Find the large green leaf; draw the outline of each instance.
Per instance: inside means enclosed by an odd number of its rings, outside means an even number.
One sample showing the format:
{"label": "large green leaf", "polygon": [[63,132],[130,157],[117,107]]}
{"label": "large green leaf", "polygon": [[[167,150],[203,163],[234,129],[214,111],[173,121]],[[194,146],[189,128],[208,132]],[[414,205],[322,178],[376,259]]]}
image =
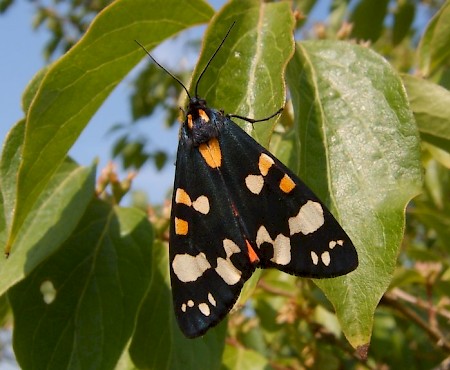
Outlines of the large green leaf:
{"label": "large green leaf", "polygon": [[[236,23],[228,38],[202,78],[198,88],[198,95],[205,98],[210,106],[219,109],[224,109],[226,113],[234,114],[254,118],[262,118],[271,115],[284,105],[285,97],[285,88],[282,77],[286,66],[293,52],[293,40],[292,35],[294,22],[288,2],[267,3],[256,0],[244,0],[229,3],[213,18],[204,38],[202,54],[192,79],[195,83],[206,63],[217,47],[233,22]],[[254,131],[249,123],[243,123],[245,129],[250,133],[263,145],[267,146],[275,120],[271,120],[272,124],[266,122],[255,125]],[[194,86],[191,86],[191,96],[195,93]],[[236,119],[237,124],[243,122]]]}
{"label": "large green leaf", "polygon": [[120,0],[113,3],[98,15],[85,35],[75,46],[58,61],[51,66],[43,79],[27,114],[26,130],[17,187],[17,199],[12,228],[9,239],[9,246],[13,243],[19,230],[31,208],[64,158],[66,154],[92,116],[113,89],[124,77],[145,55],[133,40],[138,39],[150,48],[187,27],[207,21],[213,13],[212,7],[200,0]]}
{"label": "large green leaf", "polygon": [[429,23],[422,37],[417,51],[419,66],[423,76],[430,76],[443,66],[447,64],[450,56],[450,50],[449,46],[450,42],[450,0],[445,3]]}
{"label": "large green leaf", "polygon": [[[95,179],[95,167],[80,167],[68,159],[63,162],[52,176],[45,190],[38,197],[18,231],[12,247],[12,252],[8,259],[0,258],[0,273],[2,277],[0,281],[0,294],[5,293],[7,289],[27,275],[37,266],[60,247],[61,243],[68,238],[73,231],[83,214],[94,193]],[[24,121],[21,121],[12,128],[8,135],[4,145],[0,165],[0,181],[4,204],[4,212],[7,226],[10,226],[16,198],[16,176],[20,160],[20,151],[23,140],[25,129]]]}
{"label": "large green leaf", "polygon": [[17,360],[23,369],[63,369],[76,368],[101,370],[113,368],[121,355],[134,329],[138,309],[150,282],[151,268],[151,258],[150,247],[152,240],[151,228],[144,213],[134,209],[112,208],[107,204],[94,199],[74,233],[59,250],[38,267],[24,280],[10,289],[9,296],[15,319],[13,343]]}
{"label": "large green leaf", "polygon": [[335,308],[345,334],[354,347],[368,345],[370,338],[374,311],[380,298],[388,286],[395,266],[397,253],[403,234],[405,218],[404,212],[407,202],[419,192],[421,184],[418,134],[400,78],[386,61],[369,49],[341,42],[316,41],[301,43],[288,68],[287,78],[293,100],[301,157],[300,175],[330,208],[352,239],[358,251],[359,265],[357,270],[340,278],[316,281]]}
{"label": "large green leaf", "polygon": [[402,76],[406,87],[411,108],[414,114],[422,138],[432,144],[450,152],[450,92],[444,88],[429,81],[408,75]]}

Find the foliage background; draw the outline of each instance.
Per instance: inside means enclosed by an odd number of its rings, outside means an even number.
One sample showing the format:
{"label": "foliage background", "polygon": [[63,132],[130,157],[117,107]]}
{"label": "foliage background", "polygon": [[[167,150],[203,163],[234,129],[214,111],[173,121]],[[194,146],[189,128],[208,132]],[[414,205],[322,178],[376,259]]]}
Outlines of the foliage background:
{"label": "foliage background", "polygon": [[[449,241],[448,180],[450,131],[448,106],[449,1],[331,1],[328,22],[304,29],[306,15],[320,1],[268,4],[252,1],[231,2],[216,14],[206,2],[164,2],[153,15],[145,11],[148,1],[118,1],[98,15],[95,27],[88,28],[94,18],[109,2],[36,4],[35,27],[49,27],[52,37],[44,48],[47,59],[71,48],[88,31],[79,44],[58,61],[38,73],[23,95],[25,119],[17,123],[5,139],[0,167],[2,199],[1,241],[12,248],[10,258],[0,263],[3,325],[11,325],[11,306],[14,317],[14,350],[22,368],[178,368],[292,368],[389,367],[428,368],[449,366]],[[322,290],[311,282],[269,271],[258,281],[254,278],[241,301],[247,309],[233,313],[229,320],[200,340],[188,341],[179,335],[172,318],[166,256],[168,207],[156,207],[137,196],[129,209],[116,205],[129,189],[130,181],[118,181],[114,169],[106,168],[96,180],[95,167],[80,167],[64,155],[108,93],[143,55],[115,32],[134,33],[151,46],[191,25],[210,22],[199,63],[209,56],[232,18],[238,20],[243,10],[248,16],[244,25],[255,38],[264,31],[253,24],[256,20],[273,21],[279,37],[263,44],[266,55],[274,55],[274,41],[289,44],[289,28],[295,25],[297,38],[314,40],[299,44],[285,74],[295,114],[285,114],[275,128],[258,126],[254,135],[281,157],[337,212],[358,248],[362,264],[356,273],[337,281],[318,282]],[[162,106],[167,113],[166,124],[176,123],[179,86],[150,63],[136,80],[129,104],[134,122],[114,127],[120,135],[111,152],[126,169],[139,169],[151,160],[158,168],[170,163],[166,152],[152,149],[144,137],[138,140],[127,134]],[[249,98],[255,89],[236,90],[234,85],[249,86],[244,81],[226,86],[227,76],[237,70],[236,78],[245,76],[246,60],[234,66],[231,50],[239,45],[241,32],[228,42],[219,61],[229,67],[222,80],[214,67],[201,85],[211,87],[204,93],[211,105],[244,115],[262,116],[283,102],[283,92],[257,91],[258,100],[268,104],[242,105],[243,96]],[[334,133],[345,126],[344,134],[334,146],[311,127]],[[327,73],[343,76],[342,85],[328,87]],[[276,85],[281,82],[282,72],[272,69],[268,79]],[[332,94],[354,109],[346,110],[333,104]],[[418,193],[421,185],[421,194],[406,207],[407,221],[403,229],[403,214],[407,201]],[[425,29],[414,29],[417,16],[428,21]],[[417,128],[420,132],[421,168],[418,164]],[[180,70],[176,73],[187,82],[192,71]],[[6,13],[12,1],[1,1],[0,9]],[[332,159],[324,164],[322,153],[333,152]],[[155,17],[155,27],[146,23],[147,17]],[[354,44],[365,39],[366,49]],[[366,145],[354,147],[360,138]],[[414,125],[408,103],[417,121]],[[382,162],[371,162],[378,154]]]}

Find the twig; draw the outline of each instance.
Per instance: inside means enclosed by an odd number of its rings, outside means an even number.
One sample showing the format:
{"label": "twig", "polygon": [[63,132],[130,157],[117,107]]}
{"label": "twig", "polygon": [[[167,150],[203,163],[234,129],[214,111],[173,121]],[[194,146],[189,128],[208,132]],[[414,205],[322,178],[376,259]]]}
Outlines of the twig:
{"label": "twig", "polygon": [[262,279],[261,278],[258,282],[257,286],[270,293],[283,296],[289,298],[294,298],[297,296],[296,295],[285,290],[278,288],[272,286],[268,284]]}
{"label": "twig", "polygon": [[398,288],[395,288],[385,294],[393,299],[401,299],[408,302],[413,304],[428,311],[432,311],[441,316],[449,320],[450,320],[450,311],[434,306],[428,302],[414,296]]}
{"label": "twig", "polygon": [[450,351],[450,344],[444,337],[440,331],[432,327],[424,320],[413,310],[400,303],[395,295],[389,293],[384,295],[381,301],[384,304],[395,309],[401,313],[406,317],[415,323],[420,327],[435,341],[437,345],[443,348],[448,351]]}

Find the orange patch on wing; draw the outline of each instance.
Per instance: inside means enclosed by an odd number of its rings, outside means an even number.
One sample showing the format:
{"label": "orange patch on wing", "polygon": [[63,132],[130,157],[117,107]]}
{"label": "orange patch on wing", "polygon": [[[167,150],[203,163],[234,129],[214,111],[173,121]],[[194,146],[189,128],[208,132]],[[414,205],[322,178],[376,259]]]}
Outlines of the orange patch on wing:
{"label": "orange patch on wing", "polygon": [[266,154],[264,153],[260,155],[258,166],[259,164],[259,169],[262,175],[265,176],[268,174],[270,168],[274,163],[273,159],[269,156]]}
{"label": "orange patch on wing", "polygon": [[292,191],[295,187],[296,186],[293,180],[286,174],[285,174],[283,178],[281,180],[279,186],[281,190],[285,193],[288,193]]}
{"label": "orange patch on wing", "polygon": [[204,110],[200,109],[198,111],[199,116],[206,122],[206,123],[210,121],[209,117],[208,116]]}
{"label": "orange patch on wing", "polygon": [[188,233],[188,222],[186,221],[175,217],[175,233],[178,235],[187,235]]}
{"label": "orange patch on wing", "polygon": [[199,146],[199,150],[206,162],[211,168],[217,168],[221,166],[222,156],[220,146],[217,138],[212,138],[206,143],[204,143]]}
{"label": "orange patch on wing", "polygon": [[190,113],[187,117],[187,120],[189,129],[192,129],[193,127],[193,123],[192,116]]}
{"label": "orange patch on wing", "polygon": [[250,259],[250,262],[253,263],[259,262],[259,258],[254,250],[248,241],[247,239],[246,242],[246,243],[248,251],[248,255]]}
{"label": "orange patch on wing", "polygon": [[185,204],[185,205],[190,207],[192,204],[192,202],[189,196],[184,189],[178,188],[176,191],[175,202],[179,204]]}

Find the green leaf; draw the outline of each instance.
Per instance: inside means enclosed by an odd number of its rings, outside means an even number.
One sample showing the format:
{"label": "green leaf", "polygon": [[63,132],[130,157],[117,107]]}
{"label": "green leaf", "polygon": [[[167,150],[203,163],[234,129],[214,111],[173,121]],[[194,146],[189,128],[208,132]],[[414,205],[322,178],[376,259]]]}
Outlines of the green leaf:
{"label": "green leaf", "polygon": [[5,246],[6,244],[7,237],[8,233],[6,222],[5,211],[4,203],[3,194],[1,190],[1,182],[0,184],[0,245]]}
{"label": "green leaf", "polygon": [[[227,113],[254,118],[263,118],[271,115],[284,105],[285,97],[285,88],[282,77],[286,66],[293,52],[293,40],[292,36],[294,24],[289,2],[268,3],[257,0],[242,0],[228,3],[213,19],[205,35],[202,53],[192,79],[195,82],[209,59],[222,40],[232,23],[237,22],[227,39],[199,83],[198,94],[207,100],[209,106],[222,109]],[[254,131],[250,123],[235,119],[236,123],[240,124],[247,132],[252,134],[262,145],[267,146],[276,120],[255,125]],[[195,87],[191,86],[191,95],[195,94]]]}
{"label": "green leaf", "polygon": [[450,169],[450,153],[425,142],[422,142],[422,147],[428,151],[432,156],[435,159],[445,167]]}
{"label": "green leaf", "polygon": [[223,351],[226,330],[226,320],[216,327],[208,331],[206,335],[196,339],[186,339],[179,329],[175,320],[170,287],[168,252],[167,244],[155,243],[153,250],[152,278],[150,288],[141,308],[130,348],[130,356],[138,368],[153,369],[157,370],[162,369],[180,370],[199,369],[219,369]]}
{"label": "green leaf", "polygon": [[257,369],[265,370],[272,369],[267,359],[262,356],[257,352],[240,347],[230,346],[232,345],[226,345],[223,357],[223,363],[221,369],[224,370],[259,370]]}
{"label": "green leaf", "polygon": [[402,239],[405,219],[404,210],[408,201],[419,192],[421,185],[418,133],[399,77],[385,60],[377,54],[365,48],[340,42],[314,41],[300,44],[287,71],[287,78],[292,97],[301,151],[301,165],[300,176],[330,208],[352,239],[358,251],[359,265],[356,271],[339,278],[316,281],[334,306],[346,337],[355,348],[369,343],[374,311],[380,298],[388,286],[394,270],[399,246]]}
{"label": "green leaf", "polygon": [[21,368],[70,369],[68,368],[112,369],[119,359],[134,329],[137,312],[150,281],[151,256],[149,247],[153,238],[151,228],[144,213],[134,209],[112,208],[107,204],[94,199],[74,233],[59,250],[38,267],[31,275],[10,290],[9,296],[15,319],[14,330],[14,350]]}
{"label": "green leaf", "polygon": [[415,4],[411,0],[407,0],[400,3],[397,8],[394,14],[394,23],[392,31],[392,42],[394,46],[395,46],[401,43],[411,30],[411,27],[414,20],[415,14]]}
{"label": "green leaf", "polygon": [[4,294],[0,296],[0,327],[5,328],[6,325],[11,325],[13,321],[12,317],[11,308],[6,294]]}
{"label": "green leaf", "polygon": [[450,1],[446,1],[442,8],[437,12],[429,23],[425,31],[419,44],[417,52],[420,71],[423,76],[431,76],[447,63],[450,55],[450,49],[448,46],[450,42]]}
{"label": "green leaf", "polygon": [[133,363],[127,350],[125,350],[124,352],[123,350],[121,357],[118,361],[116,366],[115,366],[114,370],[138,370],[138,369]]}
{"label": "green leaf", "polygon": [[4,293],[7,289],[25,277],[37,266],[60,247],[62,242],[71,234],[84,212],[94,193],[95,181],[95,167],[86,168],[77,166],[73,162],[67,161],[61,165],[57,172],[53,175],[45,191],[41,194],[25,220],[11,249],[11,253],[7,259],[0,259],[0,273],[2,277],[0,281],[0,294]]}
{"label": "green leaf", "polygon": [[[3,199],[5,220],[8,230],[10,229],[12,222],[16,199],[17,174],[21,158],[21,152],[25,131],[25,120],[21,120],[15,124],[8,133],[5,140],[0,160],[0,187]],[[4,245],[6,245],[6,239]]]}
{"label": "green leaf", "polygon": [[[0,259],[0,273],[3,277],[0,281],[0,294],[4,293],[8,288],[31,272],[35,267],[58,249],[63,241],[71,234],[84,212],[94,193],[95,181],[95,167],[86,168],[79,166],[67,159],[53,175],[45,190],[38,198],[18,232],[14,243],[11,248],[12,252],[8,259]],[[4,145],[0,163],[0,186],[2,193],[6,226],[4,239],[10,228],[16,203],[16,176],[20,161],[20,153],[25,131],[24,121],[20,121],[9,132]]]}
{"label": "green leaf", "polygon": [[142,304],[139,314],[135,330],[129,350],[131,359],[136,366],[143,369],[169,369],[170,359],[173,351],[172,344],[172,321],[175,319],[171,303],[172,300],[170,288],[168,253],[167,245],[158,241],[154,243],[152,253],[152,264],[151,268],[152,274],[150,287]]}
{"label": "green leaf", "polygon": [[46,66],[37,72],[27,86],[22,96],[22,105],[23,111],[27,114],[30,108],[32,102],[38,91],[43,79],[51,66]]}
{"label": "green leaf", "polygon": [[145,55],[133,40],[138,39],[146,45],[152,47],[187,27],[207,21],[213,13],[212,8],[203,1],[181,0],[120,0],[113,3],[98,15],[83,38],[67,53],[50,67],[41,84],[28,112],[25,139],[22,152],[22,160],[18,176],[18,184],[16,210],[10,237],[10,245],[13,241],[33,205],[53,174],[59,166],[70,148],[95,112],[114,88]]}
{"label": "green leaf", "polygon": [[422,139],[449,152],[450,152],[450,92],[440,86],[426,80],[408,75],[403,75],[402,77],[406,88],[411,108],[414,114]]}
{"label": "green leaf", "polygon": [[279,133],[275,132],[272,136],[270,144],[270,151],[282,162],[288,167],[295,173],[298,173],[300,169],[300,164],[299,157],[300,150],[298,146],[298,140],[296,140],[296,133],[292,130],[287,131],[289,132],[283,133]]}
{"label": "green leaf", "polygon": [[[436,225],[440,224],[442,221],[445,225],[444,219],[440,213],[450,206],[450,203],[447,207],[448,200],[450,195],[450,173],[448,170],[449,167],[444,167],[436,160],[427,160],[424,166],[424,170],[425,174],[424,179],[424,187],[426,191],[420,199],[416,200],[416,205],[420,205],[421,201],[425,201],[428,205],[429,210],[437,220],[441,217],[441,221],[437,222]],[[446,228],[449,233],[450,229]]]}
{"label": "green leaf", "polygon": [[350,18],[350,22],[353,22],[353,27],[351,37],[361,40],[368,40],[374,43],[379,38],[383,29],[383,23],[386,16],[387,15],[389,0],[361,0],[356,7]]}

